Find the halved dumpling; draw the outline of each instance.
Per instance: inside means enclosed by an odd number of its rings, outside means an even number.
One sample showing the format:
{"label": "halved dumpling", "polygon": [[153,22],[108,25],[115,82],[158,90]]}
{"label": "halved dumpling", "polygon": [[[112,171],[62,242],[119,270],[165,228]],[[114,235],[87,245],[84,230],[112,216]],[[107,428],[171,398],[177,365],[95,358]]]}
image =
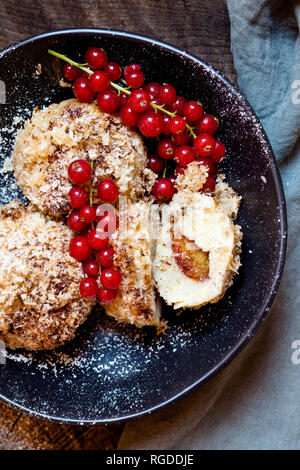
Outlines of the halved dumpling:
{"label": "halved dumpling", "polygon": [[127,216],[127,228],[120,220],[120,226],[117,232],[112,236],[111,243],[115,251],[114,262],[114,266],[122,273],[122,281],[119,287],[119,291],[115,300],[108,304],[103,304],[106,313],[121,322],[127,322],[136,325],[137,327],[150,326],[160,326],[160,303],[157,297],[152,274],[152,239],[150,227],[150,216],[151,204],[142,201],[130,205],[127,212],[122,214]]}
{"label": "halved dumpling", "polygon": [[232,282],[232,278],[240,265],[239,253],[241,236],[240,227],[233,224],[232,219],[226,214],[218,200],[211,196],[199,193],[190,193],[178,192],[174,197],[168,208],[168,214],[164,217],[158,238],[154,263],[154,275],[157,288],[160,294],[167,303],[175,308],[198,308],[210,302],[216,302],[222,297]]}

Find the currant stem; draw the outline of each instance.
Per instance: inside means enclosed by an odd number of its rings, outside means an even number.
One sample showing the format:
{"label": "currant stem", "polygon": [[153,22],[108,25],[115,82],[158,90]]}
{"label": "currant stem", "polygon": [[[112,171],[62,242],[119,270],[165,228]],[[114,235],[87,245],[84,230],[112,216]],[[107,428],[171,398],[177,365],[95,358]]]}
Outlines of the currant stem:
{"label": "currant stem", "polygon": [[64,55],[49,49],[48,52],[50,54],[54,56],[63,60],[71,65],[72,65],[86,72],[90,75],[93,74],[93,71],[83,65],[76,62]]}
{"label": "currant stem", "polygon": [[131,93],[127,88],[123,87],[122,86],[117,84],[113,82],[110,82],[111,85],[116,89],[121,92],[121,91],[127,94],[131,94]]}
{"label": "currant stem", "polygon": [[172,117],[174,117],[176,114],[176,112],[173,113],[165,109],[163,105],[158,105],[154,103],[150,102],[150,104],[155,110],[155,111],[159,110],[163,112]]}
{"label": "currant stem", "polygon": [[196,138],[196,135],[192,127],[187,123],[186,122],[186,126],[188,130],[194,139]]}
{"label": "currant stem", "polygon": [[165,166],[163,171],[162,178],[165,178],[166,176],[167,168],[168,164],[167,166],[167,161],[165,161]]}

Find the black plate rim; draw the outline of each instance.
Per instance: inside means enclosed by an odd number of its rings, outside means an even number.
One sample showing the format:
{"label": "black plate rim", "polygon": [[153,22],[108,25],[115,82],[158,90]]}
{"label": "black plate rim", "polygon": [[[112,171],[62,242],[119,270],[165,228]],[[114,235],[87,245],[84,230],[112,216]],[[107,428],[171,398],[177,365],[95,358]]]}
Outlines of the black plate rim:
{"label": "black plate rim", "polygon": [[286,256],[287,240],[287,221],[286,202],[278,164],[267,136],[255,112],[247,100],[228,78],[213,67],[195,56],[184,51],[170,44],[142,35],[129,32],[102,28],[69,28],[71,29],[56,30],[29,37],[22,41],[12,44],[8,47],[0,51],[0,59],[14,50],[34,41],[58,35],[62,35],[66,36],[74,34],[97,34],[108,37],[112,36],[122,38],[131,39],[137,42],[149,45],[157,46],[174,54],[180,55],[202,66],[224,83],[242,104],[252,119],[258,126],[261,133],[264,139],[264,143],[270,157],[271,167],[275,185],[277,198],[279,202],[281,238],[280,239],[280,252],[277,263],[277,267],[269,294],[260,310],[251,325],[241,338],[234,348],[212,369],[208,373],[180,392],[168,399],[154,406],[142,411],[117,418],[93,420],[82,419],[82,420],[49,415],[28,409],[24,406],[17,403],[0,394],[0,400],[10,406],[29,415],[60,424],[81,425],[102,425],[106,423],[118,423],[126,421],[149,414],[181,398],[195,388],[206,382],[213,377],[230,363],[246,346],[252,338],[265,318],[271,307],[278,290]]}

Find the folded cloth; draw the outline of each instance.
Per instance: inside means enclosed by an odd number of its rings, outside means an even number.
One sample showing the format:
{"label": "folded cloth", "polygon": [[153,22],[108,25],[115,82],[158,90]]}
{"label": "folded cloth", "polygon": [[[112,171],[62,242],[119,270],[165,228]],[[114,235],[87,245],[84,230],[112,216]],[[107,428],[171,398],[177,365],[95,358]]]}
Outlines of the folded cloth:
{"label": "folded cloth", "polygon": [[119,444],[119,449],[300,449],[300,429],[299,425],[300,407],[299,393],[300,385],[300,354],[296,353],[300,346],[299,296],[300,288],[300,244],[299,240],[300,226],[300,149],[299,134],[300,112],[300,42],[298,37],[300,16],[300,8],[297,1],[279,0],[227,0],[231,24],[232,50],[240,88],[258,115],[267,133],[279,162],[288,206],[289,236],[287,259],[280,289],[271,312],[258,334],[241,354],[221,373],[210,382],[174,404],[149,416],[127,423]]}

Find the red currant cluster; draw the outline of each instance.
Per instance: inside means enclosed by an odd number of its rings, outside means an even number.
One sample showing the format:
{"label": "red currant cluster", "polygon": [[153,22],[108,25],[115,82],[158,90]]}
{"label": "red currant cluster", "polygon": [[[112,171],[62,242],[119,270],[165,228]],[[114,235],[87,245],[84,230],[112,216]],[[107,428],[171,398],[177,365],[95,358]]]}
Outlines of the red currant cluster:
{"label": "red currant cluster", "polygon": [[[94,202],[94,190],[91,183],[93,169],[90,163],[84,160],[75,160],[69,165],[68,172],[69,179],[74,185],[69,192],[69,202],[72,210],[68,217],[68,225],[71,230],[80,234],[76,235],[71,239],[69,250],[72,257],[83,263],[83,271],[86,276],[80,283],[80,291],[82,296],[86,298],[92,298],[97,296],[98,300],[105,303],[110,302],[116,297],[121,278],[120,272],[113,268],[114,249],[109,246],[109,237],[118,227],[118,218],[115,212],[105,211],[103,215],[98,215],[97,206]],[[115,201],[119,194],[118,187],[112,179],[106,178],[99,181],[95,190],[97,202],[110,203]],[[102,287],[99,287],[99,280]],[[93,227],[97,223],[97,228]]]}
{"label": "red currant cluster", "polygon": [[[217,164],[225,155],[225,148],[223,143],[213,137],[218,128],[218,120],[212,115],[204,112],[201,103],[193,100],[187,101],[184,97],[177,95],[175,88],[168,84],[151,83],[145,84],[143,72],[138,64],[131,64],[125,67],[122,79],[122,70],[118,63],[108,61],[106,52],[102,48],[92,47],[86,53],[86,65],[79,64],[61,54],[51,51],[49,53],[66,61],[63,70],[63,78],[74,82],[73,89],[76,98],[83,102],[90,102],[96,98],[99,107],[103,112],[111,113],[120,109],[120,115],[125,125],[138,128],[144,136],[150,138],[164,135],[163,139],[159,141],[156,153],[149,157],[149,167],[157,174],[163,173],[153,186],[153,194],[157,201],[163,202],[171,199],[175,191],[174,183],[178,173],[183,173],[188,164],[194,161],[208,168],[208,176],[202,191],[214,191],[217,171]],[[173,159],[177,163],[173,176],[165,177],[167,161]],[[115,81],[123,82],[123,86]]]}

